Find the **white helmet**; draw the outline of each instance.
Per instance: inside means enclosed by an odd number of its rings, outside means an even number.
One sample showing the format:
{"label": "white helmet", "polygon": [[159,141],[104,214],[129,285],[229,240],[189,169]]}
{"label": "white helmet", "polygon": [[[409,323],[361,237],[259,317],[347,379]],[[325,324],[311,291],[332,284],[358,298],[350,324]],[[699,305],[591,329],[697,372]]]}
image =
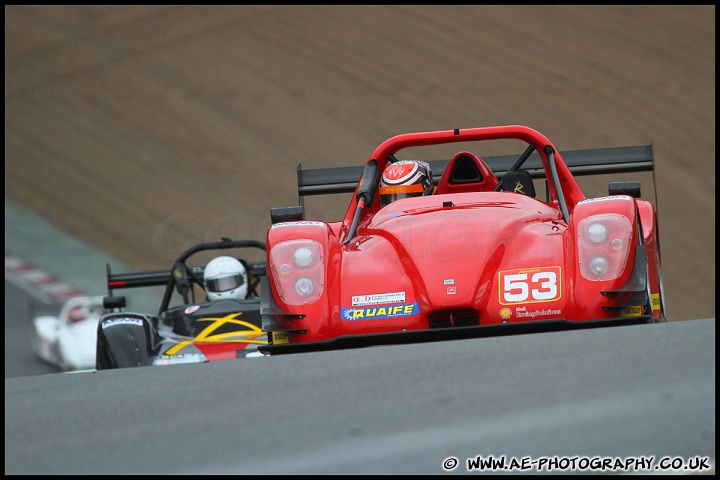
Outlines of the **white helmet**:
{"label": "white helmet", "polygon": [[247,296],[248,286],[247,272],[242,263],[233,257],[225,256],[221,256],[210,261],[205,268],[204,273],[204,284],[208,300],[213,301],[223,299],[243,299]]}

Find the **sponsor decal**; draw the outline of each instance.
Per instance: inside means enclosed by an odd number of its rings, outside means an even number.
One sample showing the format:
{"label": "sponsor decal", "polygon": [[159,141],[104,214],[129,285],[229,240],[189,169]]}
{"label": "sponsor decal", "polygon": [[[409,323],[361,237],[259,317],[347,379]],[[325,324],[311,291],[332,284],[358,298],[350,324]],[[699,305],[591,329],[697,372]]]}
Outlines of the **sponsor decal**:
{"label": "sponsor decal", "polygon": [[657,310],[661,309],[660,294],[658,293],[654,293],[656,294],[651,294],[652,308],[653,310]]}
{"label": "sponsor decal", "polygon": [[561,266],[545,266],[501,271],[498,274],[498,283],[499,303],[503,305],[522,304],[557,301],[561,298]]}
{"label": "sponsor decal", "polygon": [[456,287],[452,286],[447,288],[447,293],[448,295],[452,295],[456,294]]}
{"label": "sponsor decal", "polygon": [[288,344],[289,342],[289,336],[287,332],[283,331],[273,331],[275,332],[271,332],[272,338],[272,343],[275,344]]}
{"label": "sponsor decal", "polygon": [[103,329],[118,325],[125,324],[133,324],[143,326],[143,322],[140,318],[126,317],[116,317],[104,320],[103,320],[101,324]]}
{"label": "sponsor decal", "polygon": [[153,365],[165,365],[180,364],[197,363],[201,363],[206,361],[206,357],[201,353],[190,353],[186,354],[163,354],[156,357],[153,361]]}
{"label": "sponsor decal", "polygon": [[384,306],[379,306],[356,308],[341,308],[341,315],[342,319],[347,321],[366,320],[373,320],[389,318],[395,318],[416,315],[419,311],[418,302],[413,303]]}
{"label": "sponsor decal", "polygon": [[188,306],[185,310],[184,313],[189,315],[190,314],[194,313],[196,311],[201,308],[200,305],[190,305],[192,306]]}
{"label": "sponsor decal", "polygon": [[271,225],[271,229],[289,226],[322,226],[326,225],[322,222],[316,221],[294,221],[290,222],[284,222],[278,223]]}
{"label": "sponsor decal", "polygon": [[631,201],[631,198],[627,196],[606,196],[604,197],[600,197],[585,199],[578,202],[578,204],[597,202],[611,200],[622,200]]}
{"label": "sponsor decal", "polygon": [[623,308],[621,311],[621,316],[642,316],[644,312],[644,307],[640,306],[628,306],[630,307]]}
{"label": "sponsor decal", "polygon": [[424,190],[422,184],[414,184],[405,186],[401,185],[395,186],[383,186],[379,187],[379,193],[383,195],[389,195],[401,193],[420,193]]}
{"label": "sponsor decal", "polygon": [[352,306],[376,305],[380,304],[401,303],[405,302],[406,297],[405,292],[397,292],[393,293],[366,295],[353,296],[351,300]]}
{"label": "sponsor decal", "polygon": [[514,194],[515,193],[527,194],[526,193],[523,189],[525,186],[521,181],[517,181],[515,186],[513,190]]}
{"label": "sponsor decal", "polygon": [[512,316],[512,312],[510,308],[505,307],[501,309],[499,313],[502,319],[505,320],[506,320]]}
{"label": "sponsor decal", "polygon": [[540,316],[546,317],[547,316],[557,316],[561,314],[561,309],[544,309],[529,311],[528,312],[527,307],[519,307],[515,309],[516,316],[519,318],[534,318]]}
{"label": "sponsor decal", "polygon": [[454,279],[445,279],[444,281],[443,279],[443,284],[446,285],[454,285],[455,281]]}

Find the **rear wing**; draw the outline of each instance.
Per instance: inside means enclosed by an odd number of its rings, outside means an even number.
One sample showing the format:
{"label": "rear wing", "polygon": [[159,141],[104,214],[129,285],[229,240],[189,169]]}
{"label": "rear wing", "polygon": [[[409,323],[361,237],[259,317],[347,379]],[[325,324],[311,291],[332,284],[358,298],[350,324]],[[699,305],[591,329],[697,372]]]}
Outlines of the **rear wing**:
{"label": "rear wing", "polygon": [[[654,157],[652,144],[647,145],[576,150],[571,150],[560,153],[571,173],[576,176],[654,171]],[[300,163],[297,168],[298,191],[300,206],[304,205],[303,197],[313,195],[321,195],[354,192],[365,166],[336,167],[302,170]],[[483,160],[500,180],[518,158],[514,155],[483,157]],[[522,169],[528,171],[533,178],[545,178],[545,172],[539,155],[535,152],[524,163]],[[435,184],[437,184],[450,160],[429,160],[432,169]]]}
{"label": "rear wing", "polygon": [[[127,273],[112,273],[109,264],[106,264],[108,295],[113,296],[113,289],[121,289],[142,287],[167,286],[172,277],[172,271],[168,270]],[[265,275],[266,271],[266,261],[247,263],[248,269],[248,274],[252,277]],[[188,277],[189,282],[201,284],[204,278],[204,267],[195,266],[189,268],[191,274]]]}
{"label": "rear wing", "polygon": [[[110,265],[106,263],[106,273],[107,279],[108,295],[113,296],[113,289],[121,289],[141,287],[167,286],[172,276],[172,271],[168,270],[126,273],[112,273]],[[202,281],[203,267],[191,267],[192,275],[190,279],[191,283],[193,278],[197,278]]]}

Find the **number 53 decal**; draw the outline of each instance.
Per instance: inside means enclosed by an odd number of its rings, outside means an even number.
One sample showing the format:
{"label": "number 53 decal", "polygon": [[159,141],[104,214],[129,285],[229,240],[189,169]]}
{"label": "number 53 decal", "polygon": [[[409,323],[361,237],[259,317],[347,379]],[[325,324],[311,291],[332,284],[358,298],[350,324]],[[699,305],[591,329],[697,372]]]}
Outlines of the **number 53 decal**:
{"label": "number 53 decal", "polygon": [[499,303],[503,305],[554,301],[561,298],[561,268],[557,266],[528,268],[503,271],[499,272]]}

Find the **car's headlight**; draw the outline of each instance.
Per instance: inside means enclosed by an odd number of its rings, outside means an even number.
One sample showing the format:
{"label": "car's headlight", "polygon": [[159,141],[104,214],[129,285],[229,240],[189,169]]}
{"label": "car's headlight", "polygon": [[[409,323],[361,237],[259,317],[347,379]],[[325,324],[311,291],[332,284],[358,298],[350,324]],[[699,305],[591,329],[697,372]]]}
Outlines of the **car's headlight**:
{"label": "car's headlight", "polygon": [[275,285],[282,300],[289,305],[301,305],[313,303],[319,299],[324,289],[324,270],[322,245],[317,241],[306,239],[280,242],[272,246],[269,254],[270,268],[272,269]]}
{"label": "car's headlight", "polygon": [[607,239],[608,233],[607,227],[602,223],[593,223],[588,226],[587,232],[587,238],[594,244],[599,244],[603,242]]}
{"label": "car's headlight", "polygon": [[599,215],[593,215],[580,221],[578,225],[578,257],[581,275],[586,279],[595,281],[610,280],[620,277],[625,268],[628,257],[632,234],[632,224],[626,216],[618,214],[603,214]]}

